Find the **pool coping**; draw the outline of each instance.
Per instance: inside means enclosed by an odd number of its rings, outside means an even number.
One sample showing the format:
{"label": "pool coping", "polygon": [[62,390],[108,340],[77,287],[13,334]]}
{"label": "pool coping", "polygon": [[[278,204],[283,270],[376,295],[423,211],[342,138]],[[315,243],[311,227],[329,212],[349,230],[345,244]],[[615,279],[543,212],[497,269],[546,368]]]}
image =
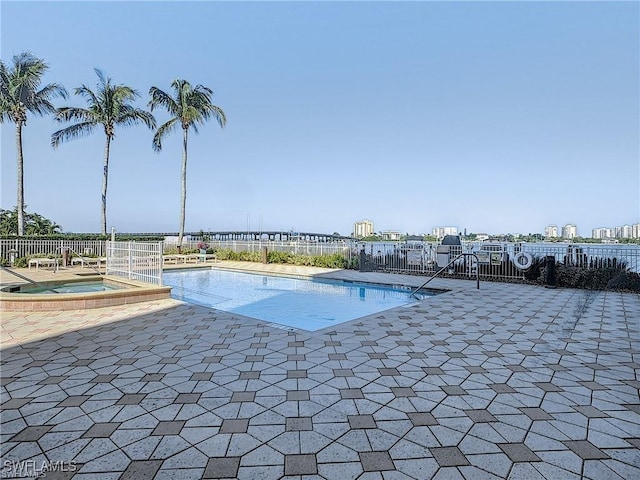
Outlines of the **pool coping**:
{"label": "pool coping", "polygon": [[[110,275],[97,275],[74,279],[64,279],[64,283],[80,283],[94,280],[106,281],[113,284],[125,285],[122,289],[94,292],[63,293],[55,294],[34,294],[16,293],[0,291],[0,311],[19,311],[24,312],[81,310],[145,302],[170,298],[171,287],[154,285]],[[38,285],[47,286],[58,284],[61,281],[38,281]],[[24,283],[16,282],[17,286]]]}

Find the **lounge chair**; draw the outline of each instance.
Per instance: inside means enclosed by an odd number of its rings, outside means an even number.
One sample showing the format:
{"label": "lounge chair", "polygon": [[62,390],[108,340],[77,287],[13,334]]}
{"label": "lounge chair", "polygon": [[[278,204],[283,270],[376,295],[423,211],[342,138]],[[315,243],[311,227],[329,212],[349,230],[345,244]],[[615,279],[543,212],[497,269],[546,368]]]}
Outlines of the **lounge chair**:
{"label": "lounge chair", "polygon": [[49,266],[55,269],[59,264],[59,259],[51,258],[34,258],[29,260],[28,264],[28,268],[31,269],[32,265],[35,265],[36,272],[40,266]]}

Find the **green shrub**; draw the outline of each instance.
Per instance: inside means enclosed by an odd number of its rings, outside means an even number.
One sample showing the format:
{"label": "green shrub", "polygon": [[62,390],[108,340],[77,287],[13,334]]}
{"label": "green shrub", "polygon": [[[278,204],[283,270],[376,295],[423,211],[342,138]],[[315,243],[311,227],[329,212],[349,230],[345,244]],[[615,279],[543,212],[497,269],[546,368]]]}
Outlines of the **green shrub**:
{"label": "green shrub", "polygon": [[311,257],[314,262],[314,266],[326,268],[347,268],[348,262],[340,253],[334,253],[336,254],[316,256]]}
{"label": "green shrub", "polygon": [[257,262],[261,261],[261,256],[260,252],[236,252],[230,249],[217,249],[211,251],[216,254],[217,259],[221,260],[238,261],[248,261]]}
{"label": "green shrub", "polygon": [[27,268],[28,266],[28,258],[26,257],[20,257],[15,260],[14,267],[19,268]]}
{"label": "green shrub", "polygon": [[613,278],[611,278],[607,284],[607,288],[611,290],[618,291],[628,291],[638,293],[640,293],[640,274],[635,272],[621,271],[616,274]]}
{"label": "green shrub", "polygon": [[360,268],[359,263],[359,258],[356,256],[352,256],[350,259],[345,261],[345,268],[348,269],[353,270],[357,270]]}
{"label": "green shrub", "polygon": [[524,278],[529,281],[535,281],[543,284],[543,270],[545,263],[544,257],[533,256],[531,266],[526,270],[523,273]]}
{"label": "green shrub", "polygon": [[[348,262],[341,254],[321,255],[312,256],[275,251],[269,251],[267,254],[267,262],[271,264],[287,264],[305,266],[311,266],[327,268],[348,268]],[[262,252],[235,252],[229,249],[218,249],[214,252],[219,260],[241,261],[262,262]]]}
{"label": "green shrub", "polygon": [[243,261],[256,262],[260,262],[261,260],[261,253],[259,252],[248,252],[244,251],[246,252],[238,252],[238,256],[237,260]]}
{"label": "green shrub", "polygon": [[267,259],[268,263],[287,264],[296,264],[293,260],[294,256],[292,254],[285,252],[273,251],[269,251],[267,255]]}
{"label": "green shrub", "polygon": [[219,249],[215,251],[217,258],[220,260],[232,260],[231,256],[236,253],[232,250],[228,249]]}
{"label": "green shrub", "polygon": [[561,287],[578,288],[592,290],[612,290],[640,292],[640,275],[636,273],[627,271],[623,269],[607,267],[597,268],[583,268],[558,264],[556,267],[556,284]]}

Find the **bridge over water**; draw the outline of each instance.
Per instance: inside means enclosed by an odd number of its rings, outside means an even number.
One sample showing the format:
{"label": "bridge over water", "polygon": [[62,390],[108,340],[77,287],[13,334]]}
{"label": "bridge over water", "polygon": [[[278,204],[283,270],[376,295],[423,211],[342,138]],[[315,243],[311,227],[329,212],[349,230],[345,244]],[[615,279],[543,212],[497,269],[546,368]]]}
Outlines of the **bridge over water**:
{"label": "bridge over water", "polygon": [[[295,241],[318,242],[340,242],[356,240],[355,238],[336,234],[317,233],[285,231],[216,231],[204,232],[201,231],[197,232],[185,232],[185,236],[189,236],[194,239],[201,239],[204,235],[211,240],[220,241],[257,241],[261,240],[276,241]],[[162,233],[155,233],[135,234],[138,235],[158,236],[171,237],[178,236],[178,232],[166,232]]]}

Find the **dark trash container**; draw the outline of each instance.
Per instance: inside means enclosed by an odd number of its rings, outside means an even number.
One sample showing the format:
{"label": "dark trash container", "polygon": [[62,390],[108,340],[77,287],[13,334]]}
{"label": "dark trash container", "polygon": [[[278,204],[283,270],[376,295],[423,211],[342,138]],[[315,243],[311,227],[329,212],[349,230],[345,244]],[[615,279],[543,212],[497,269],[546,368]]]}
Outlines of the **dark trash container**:
{"label": "dark trash container", "polygon": [[62,266],[65,267],[71,265],[71,251],[68,247],[64,247],[61,249],[62,259]]}
{"label": "dark trash container", "polygon": [[546,261],[545,280],[546,288],[556,288],[556,267],[555,269],[556,263],[555,256],[546,256]]}

